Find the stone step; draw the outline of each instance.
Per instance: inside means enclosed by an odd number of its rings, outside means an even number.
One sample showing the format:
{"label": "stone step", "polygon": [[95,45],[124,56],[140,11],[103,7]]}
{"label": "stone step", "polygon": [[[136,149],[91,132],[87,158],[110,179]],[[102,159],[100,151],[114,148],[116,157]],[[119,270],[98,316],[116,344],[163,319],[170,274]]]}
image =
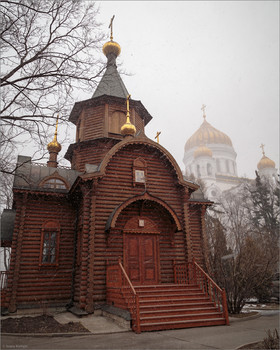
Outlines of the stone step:
{"label": "stone step", "polygon": [[210,326],[221,325],[225,325],[226,323],[224,318],[205,319],[201,318],[203,319],[191,320],[184,320],[169,322],[153,322],[142,324],[140,324],[141,328],[141,331],[151,331],[160,330],[175,329],[186,328],[197,327]]}

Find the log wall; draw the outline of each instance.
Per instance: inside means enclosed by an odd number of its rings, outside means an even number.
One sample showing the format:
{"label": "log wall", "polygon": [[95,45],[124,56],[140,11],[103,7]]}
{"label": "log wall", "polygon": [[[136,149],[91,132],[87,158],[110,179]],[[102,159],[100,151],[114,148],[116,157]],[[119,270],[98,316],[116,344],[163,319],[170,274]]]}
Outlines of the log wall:
{"label": "log wall", "polygon": [[202,227],[201,222],[201,206],[199,205],[190,205],[189,208],[189,216],[190,236],[191,242],[192,256],[196,261],[199,265],[200,264],[203,268],[205,263],[204,258]]}
{"label": "log wall", "polygon": [[[13,242],[11,261],[10,275],[8,281],[8,289],[7,293],[11,306],[15,305],[18,307],[49,306],[69,303],[71,296],[72,271],[74,250],[74,227],[75,213],[70,203],[64,197],[33,195],[26,195],[26,203],[21,202],[22,194],[15,194],[15,203],[17,207],[17,212]],[[41,237],[43,223],[49,220],[57,220],[60,225],[60,236],[59,245],[58,266],[48,266],[45,264],[40,265]],[[17,240],[21,234],[21,241]],[[21,213],[24,207],[24,215]],[[18,257],[20,257],[20,263],[18,263]],[[24,224],[22,221],[24,217]]]}
{"label": "log wall", "polygon": [[[109,240],[110,242],[107,247],[107,233],[105,233],[105,226],[109,216],[116,207],[131,197],[142,194],[145,189],[144,185],[133,185],[133,161],[139,157],[143,158],[147,164],[147,176],[146,187],[149,193],[154,196],[159,198],[167,203],[177,215],[181,222],[183,217],[182,195],[175,172],[172,166],[159,150],[149,146],[140,144],[133,144],[125,147],[118,152],[113,156],[106,169],[106,174],[100,181],[96,191],[95,247],[94,271],[95,289],[94,294],[95,302],[97,303],[105,300],[106,290],[106,260],[110,259],[110,263],[115,262],[122,253],[122,236],[121,229],[123,228],[124,222],[136,209],[132,207],[128,209],[132,211],[123,214],[117,227],[111,231]],[[162,268],[161,275],[162,282],[169,282],[173,281],[172,263],[174,259],[178,261],[185,261],[186,257],[185,240],[185,233],[179,232],[174,235],[174,247],[171,246],[170,233],[172,224],[171,217],[161,215],[162,208],[156,203],[146,214],[159,221],[162,232],[160,240],[160,256]]]}

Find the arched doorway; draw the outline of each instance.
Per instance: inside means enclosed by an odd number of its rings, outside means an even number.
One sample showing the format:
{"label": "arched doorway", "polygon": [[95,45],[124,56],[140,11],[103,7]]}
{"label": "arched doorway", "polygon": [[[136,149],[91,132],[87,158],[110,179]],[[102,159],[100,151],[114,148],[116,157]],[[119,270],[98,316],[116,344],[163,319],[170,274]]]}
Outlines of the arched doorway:
{"label": "arched doorway", "polygon": [[120,258],[130,279],[133,284],[138,285],[168,283],[174,283],[174,272],[173,265],[174,261],[186,261],[187,252],[186,247],[185,235],[181,228],[178,218],[173,210],[164,202],[152,196],[145,195],[132,198],[115,209],[110,216],[106,225],[108,247],[107,250],[109,257],[108,264],[112,264]]}

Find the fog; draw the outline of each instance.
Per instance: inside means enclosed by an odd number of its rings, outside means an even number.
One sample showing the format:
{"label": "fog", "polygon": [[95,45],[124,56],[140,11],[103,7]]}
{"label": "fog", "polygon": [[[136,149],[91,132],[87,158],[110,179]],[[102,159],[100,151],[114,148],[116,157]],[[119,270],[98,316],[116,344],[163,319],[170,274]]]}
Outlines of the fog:
{"label": "fog", "polygon": [[[108,26],[113,15],[115,15],[113,26],[113,39],[120,44],[122,51],[117,60],[120,71],[125,72],[121,76],[132,99],[141,101],[154,119],[146,127],[146,135],[154,140],[158,131],[161,131],[160,142],[174,157],[183,171],[184,144],[200,126],[203,121],[201,108],[202,104],[206,105],[206,119],[210,124],[230,137],[237,155],[237,165],[238,175],[254,178],[258,163],[262,156],[260,145],[264,144],[265,154],[274,161],[279,170],[279,1],[120,1],[102,1],[96,3],[100,8],[99,19],[101,27],[111,40]],[[85,100],[92,97],[94,91],[85,92],[77,91],[77,101]],[[70,142],[75,143],[75,125],[70,129]],[[64,129],[60,124],[58,134],[59,142],[63,139]],[[66,153],[69,143],[63,143],[60,157]],[[19,154],[33,155],[26,147]],[[99,56],[106,60],[101,51]],[[70,164],[65,160],[64,165]]]}
{"label": "fog", "polygon": [[[114,40],[118,42],[123,50],[117,61],[126,73],[122,78],[132,98],[141,101],[154,118],[146,128],[146,135],[154,140],[157,131],[161,131],[160,142],[175,158],[183,170],[184,146],[187,140],[199,127],[203,121],[201,108],[202,104],[206,105],[207,122],[230,136],[237,155],[238,175],[252,178],[258,162],[262,158],[261,143],[265,145],[265,154],[277,163],[275,167],[279,167],[279,2],[275,1],[149,1],[101,1],[99,19],[109,39],[110,31],[108,27],[111,17],[115,15],[113,26]],[[81,100],[92,97],[91,91],[88,96],[83,94],[79,96]]]}

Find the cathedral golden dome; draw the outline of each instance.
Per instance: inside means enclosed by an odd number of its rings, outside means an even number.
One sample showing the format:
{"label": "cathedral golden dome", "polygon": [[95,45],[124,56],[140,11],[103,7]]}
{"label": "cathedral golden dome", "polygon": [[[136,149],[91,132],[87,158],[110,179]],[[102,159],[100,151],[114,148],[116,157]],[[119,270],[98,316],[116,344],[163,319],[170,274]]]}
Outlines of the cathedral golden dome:
{"label": "cathedral golden dome", "polygon": [[188,139],[185,145],[185,151],[186,151],[194,147],[198,147],[202,144],[221,144],[228,145],[232,147],[232,142],[230,138],[224,133],[220,131],[215,128],[209,123],[206,120],[204,116],[204,120],[202,124],[198,130]]}
{"label": "cathedral golden dome", "polygon": [[207,147],[203,145],[199,146],[194,152],[194,158],[200,157],[203,156],[212,157],[212,151]]}
{"label": "cathedral golden dome", "polygon": [[103,45],[103,52],[106,57],[108,57],[109,54],[113,53],[116,57],[120,55],[121,49],[120,45],[116,42],[112,40],[107,42]]}
{"label": "cathedral golden dome", "polygon": [[266,168],[275,168],[275,162],[269,158],[264,155],[263,156],[259,162],[258,162],[257,166],[258,170],[260,170]]}
{"label": "cathedral golden dome", "polygon": [[262,148],[263,157],[261,159],[258,163],[257,166],[258,170],[264,169],[267,168],[275,168],[275,162],[269,158],[265,155],[264,146],[266,145],[262,144],[261,144],[260,148]]}

